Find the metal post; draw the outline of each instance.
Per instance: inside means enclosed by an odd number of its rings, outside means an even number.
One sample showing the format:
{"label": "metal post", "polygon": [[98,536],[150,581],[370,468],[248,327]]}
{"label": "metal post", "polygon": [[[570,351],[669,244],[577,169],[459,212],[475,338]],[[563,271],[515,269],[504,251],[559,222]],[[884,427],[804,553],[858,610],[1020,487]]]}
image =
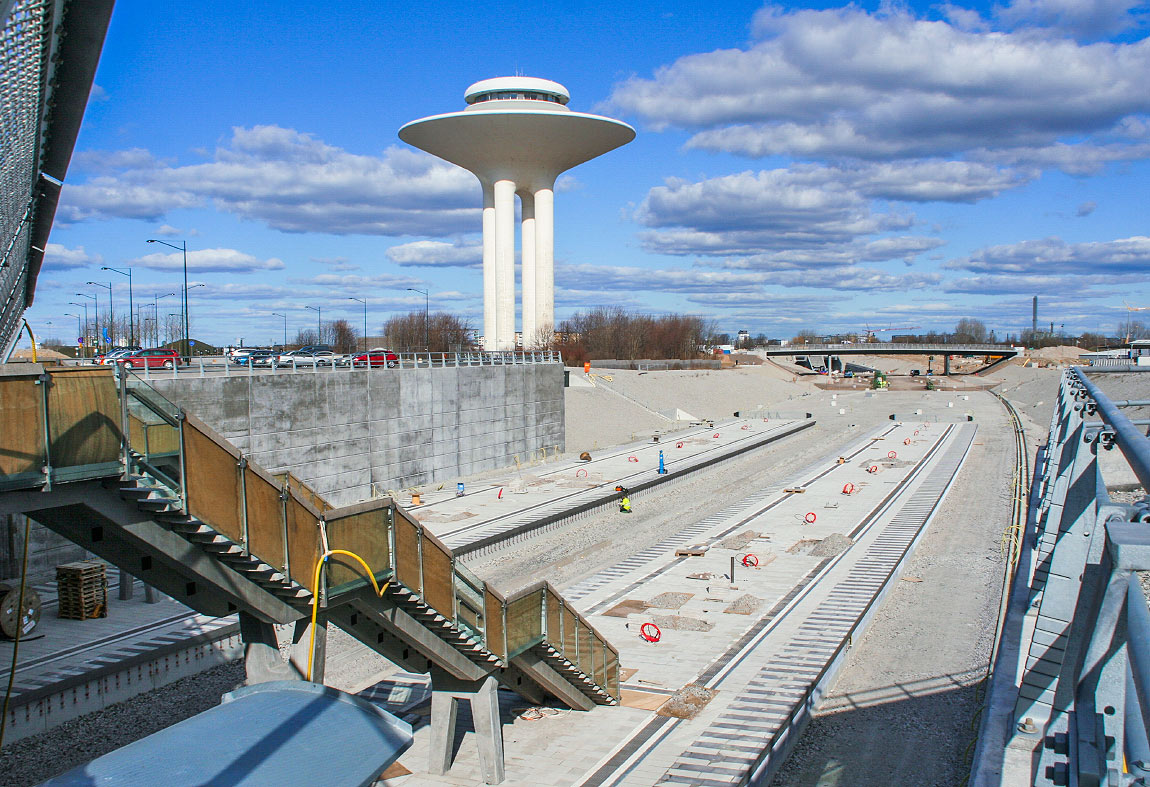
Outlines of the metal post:
{"label": "metal post", "polygon": [[187,477],[187,456],[185,434],[185,424],[186,416],[182,409],[177,414],[179,433],[179,437],[180,455],[179,459],[180,465],[180,487],[182,510],[185,516],[189,515],[189,499]]}
{"label": "metal post", "polygon": [[240,458],[237,464],[239,476],[239,486],[241,498],[241,546],[245,553],[250,555],[249,542],[249,532],[248,509],[246,491],[246,470],[248,463],[245,455],[241,454]]}
{"label": "metal post", "polygon": [[121,416],[121,437],[122,447],[123,477],[126,481],[130,475],[131,465],[130,426],[127,399],[127,370],[123,367],[118,367],[115,372],[119,386],[119,392]]}
{"label": "metal post", "polygon": [[424,584],[425,580],[424,573],[423,548],[423,528],[416,526],[417,548],[417,553],[419,568],[419,586],[418,591],[422,597],[424,594]]}
{"label": "metal post", "polygon": [[288,501],[290,497],[290,476],[285,476],[280,496],[281,500],[281,536],[283,548],[283,564],[282,568],[284,577],[290,579],[290,566],[287,521],[287,517]]}
{"label": "metal post", "polygon": [[52,488],[52,466],[49,398],[48,390],[50,383],[50,376],[42,373],[37,379],[36,383],[41,389],[41,411],[43,428],[42,432],[44,449],[43,453],[44,461],[42,468],[45,478],[44,491],[50,492]]}

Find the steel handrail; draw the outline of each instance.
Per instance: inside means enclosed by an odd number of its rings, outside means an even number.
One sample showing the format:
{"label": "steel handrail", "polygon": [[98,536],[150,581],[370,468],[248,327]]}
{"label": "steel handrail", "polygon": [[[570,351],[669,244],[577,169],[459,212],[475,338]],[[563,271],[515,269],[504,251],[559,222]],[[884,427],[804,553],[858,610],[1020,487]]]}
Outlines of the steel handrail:
{"label": "steel handrail", "polygon": [[1144,489],[1150,489],[1150,439],[1136,428],[1130,421],[1088,377],[1082,367],[1073,367],[1070,372],[1082,386],[1089,397],[1095,402],[1104,422],[1114,430],[1115,437],[1114,442],[1123,454]]}

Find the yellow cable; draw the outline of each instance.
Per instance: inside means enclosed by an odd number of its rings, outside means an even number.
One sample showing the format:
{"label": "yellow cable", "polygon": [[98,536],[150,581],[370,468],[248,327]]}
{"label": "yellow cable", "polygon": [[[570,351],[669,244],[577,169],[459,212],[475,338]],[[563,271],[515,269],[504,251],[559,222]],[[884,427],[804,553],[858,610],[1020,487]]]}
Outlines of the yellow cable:
{"label": "yellow cable", "polygon": [[26,320],[24,320],[24,326],[31,342],[32,354],[32,362],[37,363],[37,354],[36,341],[30,326]]}
{"label": "yellow cable", "polygon": [[333,555],[343,555],[353,558],[359,562],[367,576],[370,580],[377,596],[381,598],[390,585],[390,580],[380,588],[373,573],[365,560],[356,554],[347,550],[337,549],[325,552],[316,564],[313,581],[313,596],[311,620],[311,631],[306,679],[311,680],[319,599],[320,577],[321,571],[327,562],[329,557]]}

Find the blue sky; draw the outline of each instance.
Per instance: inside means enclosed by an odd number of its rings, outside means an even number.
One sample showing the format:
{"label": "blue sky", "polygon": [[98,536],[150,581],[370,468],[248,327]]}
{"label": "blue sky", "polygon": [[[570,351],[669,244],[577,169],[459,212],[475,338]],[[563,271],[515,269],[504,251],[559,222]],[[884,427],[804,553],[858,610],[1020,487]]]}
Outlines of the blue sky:
{"label": "blue sky", "polygon": [[720,328],[787,337],[806,327],[822,332],[911,327],[947,330],[961,317],[979,318],[1001,334],[1029,328],[1032,295],[1040,296],[1040,323],[1113,333],[1128,315],[1123,303],[1150,307],[1150,239],[1144,218],[1150,171],[1150,51],[1147,4],[1121,0],[1017,0],[1008,5],[675,3],[437,4],[250,2],[162,3],[118,0],[29,319],[41,334],[72,336],[77,292],[107,295],[86,281],[111,281],[118,311],[127,307],[127,280],[99,267],[132,265],[137,303],[180,289],[180,258],[146,238],[189,243],[192,336],[219,343],[279,341],[287,313],[290,332],[315,324],[315,311],[362,326],[362,306],[348,298],[368,298],[371,334],[392,314],[423,308],[423,296],[406,288],[429,289],[431,310],[452,311],[481,326],[480,189],[473,176],[402,144],[395,132],[410,119],[462,109],[464,88],[480,79],[517,73],[554,79],[570,89],[572,109],[610,115],[636,126],[636,141],[570,172],[558,185],[555,241],[557,318],[602,304],[648,313],[685,312],[716,320]]}

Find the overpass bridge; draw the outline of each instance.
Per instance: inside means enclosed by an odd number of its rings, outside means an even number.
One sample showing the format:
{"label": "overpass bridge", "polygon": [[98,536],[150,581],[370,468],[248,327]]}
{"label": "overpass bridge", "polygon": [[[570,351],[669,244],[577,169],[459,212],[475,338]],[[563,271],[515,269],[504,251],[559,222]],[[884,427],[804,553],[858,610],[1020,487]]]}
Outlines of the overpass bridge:
{"label": "overpass bridge", "polygon": [[836,344],[807,344],[760,348],[754,352],[762,357],[799,357],[822,356],[827,360],[821,365],[827,368],[843,368],[842,357],[847,356],[930,355],[942,355],[944,364],[943,375],[950,375],[950,356],[976,357],[983,356],[987,364],[1015,357],[1023,352],[1022,348],[1011,346],[983,344],[944,344],[938,343],[916,344],[890,343],[870,343],[850,344],[840,343]]}

